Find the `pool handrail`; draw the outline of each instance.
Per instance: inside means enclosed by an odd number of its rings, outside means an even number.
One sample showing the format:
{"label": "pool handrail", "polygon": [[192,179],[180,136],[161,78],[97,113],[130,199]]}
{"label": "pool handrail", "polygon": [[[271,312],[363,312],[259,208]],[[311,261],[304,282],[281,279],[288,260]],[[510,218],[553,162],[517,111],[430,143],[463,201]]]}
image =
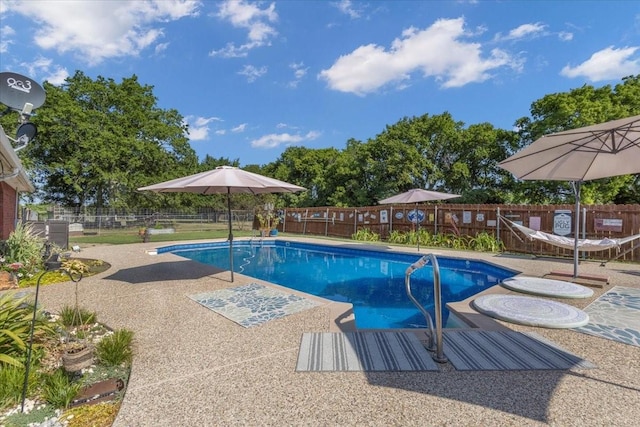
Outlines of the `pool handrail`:
{"label": "pool handrail", "polygon": [[[439,265],[436,256],[431,253],[425,255],[408,267],[405,273],[405,284],[407,295],[418,309],[422,312],[425,317],[429,331],[429,335],[428,350],[436,352],[432,357],[436,362],[445,363],[448,361],[443,351],[442,326],[441,286]],[[430,315],[424,308],[415,298],[411,292],[410,277],[414,271],[423,267],[430,261],[433,267],[435,327]]]}

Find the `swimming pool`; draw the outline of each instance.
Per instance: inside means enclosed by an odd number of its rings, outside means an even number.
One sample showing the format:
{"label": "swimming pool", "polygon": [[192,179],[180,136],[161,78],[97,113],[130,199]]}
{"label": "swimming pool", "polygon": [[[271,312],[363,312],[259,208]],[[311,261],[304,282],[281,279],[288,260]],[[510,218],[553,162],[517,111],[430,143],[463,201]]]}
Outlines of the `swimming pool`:
{"label": "swimming pool", "polygon": [[[234,272],[242,274],[335,301],[348,302],[353,305],[356,326],[360,329],[426,328],[425,318],[407,297],[405,289],[405,272],[409,265],[421,258],[422,254],[415,254],[380,251],[357,248],[352,243],[334,246],[279,240],[264,241],[235,241],[233,254]],[[442,287],[442,300],[444,304],[465,299],[519,272],[486,262],[459,258],[438,256]],[[175,245],[157,249],[159,254],[168,252],[225,270],[229,268],[229,257],[228,242],[200,244]],[[412,292],[430,313],[434,316],[433,289],[433,272],[431,264],[413,273],[411,277]],[[443,325],[447,322],[449,312],[443,305]]]}

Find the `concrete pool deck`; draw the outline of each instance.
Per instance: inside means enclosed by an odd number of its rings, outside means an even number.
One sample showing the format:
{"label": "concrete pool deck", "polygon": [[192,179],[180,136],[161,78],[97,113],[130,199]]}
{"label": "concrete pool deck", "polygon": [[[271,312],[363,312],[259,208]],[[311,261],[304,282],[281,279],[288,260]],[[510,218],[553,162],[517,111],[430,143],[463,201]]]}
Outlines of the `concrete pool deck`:
{"label": "concrete pool deck", "polygon": [[[73,256],[100,259],[112,264],[106,272],[82,280],[79,285],[79,305],[97,312],[99,320],[114,328],[127,328],[135,331],[135,354],[130,381],[115,426],[145,426],[310,425],[336,426],[512,425],[523,426],[546,425],[600,425],[635,426],[640,418],[640,348],[565,329],[545,329],[499,322],[469,311],[469,316],[517,331],[533,331],[597,365],[597,369],[561,371],[456,371],[445,363],[438,372],[295,372],[301,334],[350,328],[349,318],[337,319],[345,306],[323,300],[322,305],[252,328],[244,328],[189,299],[187,295],[260,281],[236,273],[232,284],[229,273],[170,254],[150,255],[146,251],[174,243],[150,243],[86,247]],[[552,271],[572,269],[572,260],[536,259],[470,252],[428,249],[435,254],[486,260],[531,276],[542,276]],[[610,284],[595,291],[592,298],[562,301],[582,309],[614,285],[640,288],[640,268],[639,264],[582,262],[580,273],[610,276]],[[54,311],[75,301],[73,282],[42,287],[40,301],[44,307]],[[304,239],[312,242],[354,246],[356,242]],[[415,253],[415,248],[388,248]]]}

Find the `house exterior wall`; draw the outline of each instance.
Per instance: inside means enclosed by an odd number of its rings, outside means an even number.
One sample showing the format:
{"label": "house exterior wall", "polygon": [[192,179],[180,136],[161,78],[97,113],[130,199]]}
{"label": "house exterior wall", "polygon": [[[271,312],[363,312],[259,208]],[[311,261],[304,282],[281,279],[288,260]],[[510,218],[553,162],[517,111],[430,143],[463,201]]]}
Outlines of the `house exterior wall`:
{"label": "house exterior wall", "polygon": [[11,232],[15,230],[16,216],[16,212],[17,194],[16,190],[4,182],[0,182],[0,240],[4,240],[8,238]]}
{"label": "house exterior wall", "polygon": [[15,228],[17,220],[19,193],[24,192],[30,193],[36,191],[23,168],[22,164],[13,147],[2,126],[0,126],[0,240],[5,240]]}

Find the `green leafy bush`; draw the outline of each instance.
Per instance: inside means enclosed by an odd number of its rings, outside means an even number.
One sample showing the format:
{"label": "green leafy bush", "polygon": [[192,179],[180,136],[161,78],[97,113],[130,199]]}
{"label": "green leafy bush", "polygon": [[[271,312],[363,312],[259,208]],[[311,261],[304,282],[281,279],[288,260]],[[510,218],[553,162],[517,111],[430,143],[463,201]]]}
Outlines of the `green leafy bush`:
{"label": "green leafy bush", "polygon": [[52,373],[43,377],[44,381],[42,389],[43,397],[48,403],[57,408],[67,408],[73,400],[78,394],[81,388],[81,383],[73,382],[69,375],[61,367]]}
{"label": "green leafy bush", "polygon": [[380,235],[366,228],[362,228],[362,229],[357,230],[357,232],[351,235],[353,240],[364,241],[373,241],[375,242],[380,241]]}
{"label": "green leafy bush", "polygon": [[433,236],[432,235],[429,231],[422,229],[420,229],[417,233],[416,231],[417,238],[422,246],[430,246],[432,243]]}
{"label": "green leafy bush", "polygon": [[475,237],[470,240],[470,248],[477,251],[498,252],[504,250],[504,246],[503,242],[499,240],[491,234],[484,232],[480,232]]}
{"label": "green leafy bush", "polygon": [[[21,401],[23,386],[24,386],[25,370],[22,366],[18,367],[11,365],[0,366],[0,410],[15,405]],[[27,395],[32,395],[37,386],[37,375],[34,369],[31,369],[29,373],[29,378],[27,384]]]}
{"label": "green leafy bush", "polygon": [[389,243],[396,244],[406,244],[408,239],[408,238],[407,234],[400,231],[394,230],[390,232],[388,239]]}
{"label": "green leafy bush", "polygon": [[[23,366],[26,347],[30,337],[31,325],[33,317],[33,305],[27,302],[28,297],[16,298],[10,293],[0,295],[0,366],[7,364],[15,366]],[[34,343],[33,348],[37,351],[38,345],[38,341],[47,334],[53,332],[48,323],[43,317],[39,310],[36,314],[36,320],[34,324]]]}
{"label": "green leafy bush", "polygon": [[86,309],[78,307],[78,308],[72,306],[66,305],[60,311],[60,322],[66,327],[70,327],[91,324],[97,322],[97,317],[96,313]]}
{"label": "green leafy bush", "polygon": [[109,366],[119,366],[123,364],[131,364],[133,353],[132,345],[133,339],[133,331],[125,329],[121,329],[113,332],[113,334],[106,336],[96,345],[96,355],[100,363]]}
{"label": "green leafy bush", "polygon": [[37,270],[42,268],[43,264],[43,259],[42,259],[45,243],[44,239],[35,235],[32,225],[19,223],[4,244],[0,264],[3,270],[16,271],[18,276],[29,277],[33,276]]}

